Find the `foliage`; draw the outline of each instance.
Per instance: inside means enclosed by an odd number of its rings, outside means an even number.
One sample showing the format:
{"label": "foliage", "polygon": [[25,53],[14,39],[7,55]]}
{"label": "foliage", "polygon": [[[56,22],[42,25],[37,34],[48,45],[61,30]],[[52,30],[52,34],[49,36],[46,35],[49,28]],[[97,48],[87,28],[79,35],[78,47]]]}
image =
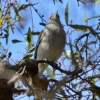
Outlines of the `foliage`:
{"label": "foliage", "polygon": [[[65,50],[61,58],[57,63],[58,64],[52,63],[54,62],[44,61],[45,62],[52,66],[47,68],[45,74],[44,79],[40,79],[36,80],[37,76],[33,77],[32,71],[31,69],[27,70],[32,73],[30,75],[28,72],[28,77],[34,79],[32,81],[36,86],[40,86],[43,85],[43,92],[49,93],[50,92],[54,93],[53,99],[61,100],[66,99],[71,100],[71,99],[75,100],[88,99],[95,100],[100,99],[100,87],[98,83],[100,82],[100,64],[99,66],[100,58],[100,19],[100,15],[95,15],[91,17],[88,18],[86,12],[84,12],[83,17],[84,23],[86,24],[79,23],[81,24],[73,24],[73,22],[69,17],[69,3],[66,4],[65,13],[65,21],[67,28],[66,27],[67,33],[66,31],[67,36],[67,40],[66,45],[69,50]],[[9,2],[5,0],[1,0],[0,3],[0,39],[5,40],[6,44],[9,44],[9,40],[10,40],[9,36],[13,35],[11,33],[16,34],[16,30],[17,28],[20,32],[21,28],[25,28],[24,27],[24,16],[21,15],[21,11],[22,12],[29,8],[35,11],[40,18],[42,22],[40,22],[40,25],[45,26],[46,22],[43,15],[39,13],[38,9],[34,8],[37,3],[33,4],[31,3],[27,0],[26,4],[22,4],[17,1],[12,2],[9,0]],[[26,48],[26,52],[23,56],[22,60],[26,60],[30,59],[33,55],[35,48],[35,43],[32,42],[32,37],[38,36],[40,32],[36,31],[34,33],[33,28],[29,27],[28,27],[27,32],[26,34],[22,34],[27,45]],[[2,58],[6,58],[5,61],[9,62],[9,59],[11,59],[12,52],[8,52],[9,48],[5,49],[6,47],[3,46],[3,43],[0,43],[0,54],[4,56],[0,56],[0,62]],[[90,27],[87,23],[93,19],[98,19],[98,20],[95,26],[91,25]],[[14,39],[13,37],[12,42],[13,44],[17,43],[21,43],[24,41],[19,39]],[[80,2],[86,5],[87,1],[88,0],[76,0],[79,7],[80,6],[79,4]],[[63,0],[53,0],[51,1],[55,4],[59,2],[56,1],[58,1],[63,4]],[[94,3],[100,6],[100,1],[98,0],[93,0],[93,4]],[[71,38],[75,36],[76,33],[77,35],[78,36],[74,39]],[[18,23],[22,27],[18,29]],[[31,14],[31,20],[35,19],[34,18]],[[21,95],[17,93],[18,97],[19,96]],[[36,64],[39,63],[37,60]],[[44,87],[46,88],[44,92]],[[10,91],[14,93],[11,89]],[[34,26],[33,23],[32,21],[32,25]],[[47,88],[47,92],[45,92]],[[14,63],[17,65],[19,64]],[[43,61],[39,61],[42,62],[44,62]],[[24,85],[23,82],[22,85]],[[18,63],[20,62],[19,60]],[[26,72],[25,75],[27,74]],[[47,87],[48,84],[48,88]]]}

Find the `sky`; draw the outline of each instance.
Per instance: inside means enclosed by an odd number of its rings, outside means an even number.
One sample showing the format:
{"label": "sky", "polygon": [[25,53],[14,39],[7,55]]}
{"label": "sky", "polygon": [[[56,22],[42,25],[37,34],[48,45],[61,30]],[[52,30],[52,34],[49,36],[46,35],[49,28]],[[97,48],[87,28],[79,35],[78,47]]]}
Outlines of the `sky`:
{"label": "sky", "polygon": [[[83,13],[86,12],[86,13],[88,17],[88,18],[99,14],[100,8],[98,5],[89,3],[86,5],[81,4],[83,3],[79,3],[79,7],[78,5],[76,1],[77,0],[63,0],[63,3],[58,2],[54,4],[52,1],[53,0],[30,0],[34,3],[38,3],[39,4],[35,5],[35,9],[36,7],[40,13],[44,15],[44,19],[47,21],[48,20],[48,16],[52,13],[55,13],[58,9],[59,16],[60,14],[60,19],[63,25],[66,25],[65,20],[64,11],[65,13],[65,9],[67,2],[69,5],[69,20],[72,20],[73,22],[73,24],[82,24],[86,25],[85,24],[83,17]],[[6,47],[10,49],[8,50],[12,52],[12,57],[11,57],[14,61],[22,59],[22,58],[26,51],[26,45],[25,38],[24,36],[20,34],[20,32],[16,30],[14,35],[11,32],[11,36],[9,38],[9,44],[7,45],[5,45],[5,41],[3,39],[2,42]],[[24,17],[28,18],[28,19],[25,23],[24,29],[21,29],[21,33],[25,34],[26,32],[27,34],[28,27],[29,27],[35,31],[38,32],[36,31],[41,31],[44,27],[38,24],[42,21],[41,20],[37,14],[33,9],[32,11],[33,19],[33,23],[34,27],[32,27],[32,23],[31,16],[30,12],[28,10],[30,9],[25,9],[27,10],[21,13]],[[22,43],[12,44],[11,40],[13,39],[18,39],[23,41]],[[94,25],[96,24],[98,19],[93,20],[89,21],[88,24],[88,25],[92,26],[90,25]],[[24,97],[26,98],[22,97],[24,98],[21,98],[21,100],[32,100],[32,98]],[[32,38],[34,43],[36,43],[37,40],[37,36]],[[78,35],[77,33],[71,38],[74,39],[76,39],[74,38],[78,37]],[[68,31],[68,26],[67,26],[64,27],[66,33],[67,29]],[[21,4],[22,3],[25,3],[24,0],[19,0]],[[16,100],[20,100],[18,98],[14,99]],[[70,50],[68,49],[70,48],[66,47],[67,50]]]}
{"label": "sky", "polygon": [[[63,25],[66,25],[65,20],[65,18],[64,13],[67,2],[69,5],[69,21],[72,20],[73,22],[73,24],[85,24],[83,18],[83,13],[86,12],[87,16],[87,17],[91,17],[93,15],[97,15],[95,14],[100,13],[95,9],[100,9],[99,6],[91,4],[88,6],[86,5],[85,7],[81,2],[79,6],[79,8],[77,3],[76,0],[73,0],[73,2],[70,0],[63,0],[63,3],[58,2],[54,4],[52,1],[53,0],[32,0],[33,3],[37,3],[39,4],[35,5],[35,9],[36,7],[40,13],[44,15],[44,19],[47,21],[48,20],[48,16],[52,13],[55,13],[58,9],[59,16],[60,14],[60,19]],[[39,31],[40,32],[43,28],[44,26],[39,25],[39,24],[41,21],[40,17],[37,14],[34,10],[32,10],[33,20],[33,27],[32,24],[31,15],[29,11],[29,9],[28,9],[26,10],[25,11],[25,12],[20,13],[27,18],[29,19],[25,22],[24,30],[23,28],[22,30],[21,28],[21,33],[18,30],[16,30],[15,34],[12,34],[9,39],[9,43],[10,44],[6,47],[9,47],[9,51],[12,51],[13,52],[12,57],[12,59],[17,60],[18,57],[20,59],[22,56],[23,58],[23,52],[27,51],[24,49],[26,48],[25,37],[22,35],[20,34],[22,33],[23,34],[27,33],[27,31],[28,27],[29,27],[35,31],[35,32]],[[22,43],[14,44],[12,44],[12,42],[10,40],[12,40],[13,39],[18,39],[23,41]],[[92,25],[96,23],[96,20],[91,20],[93,21],[89,21],[88,25],[89,25],[93,24]],[[34,43],[36,43],[37,39],[38,38],[33,36],[33,38],[32,38]],[[79,35],[77,33],[71,38],[74,39]],[[68,29],[68,27],[67,26],[64,27],[65,31],[65,33]],[[21,3],[25,3],[24,2],[24,1],[25,0],[21,1]],[[17,47],[19,48],[16,48]]]}

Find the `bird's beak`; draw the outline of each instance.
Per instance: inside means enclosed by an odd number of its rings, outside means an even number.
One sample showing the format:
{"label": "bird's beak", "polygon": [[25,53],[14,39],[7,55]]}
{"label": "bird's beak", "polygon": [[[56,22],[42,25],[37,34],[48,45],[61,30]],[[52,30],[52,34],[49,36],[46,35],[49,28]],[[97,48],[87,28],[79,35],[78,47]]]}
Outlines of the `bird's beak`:
{"label": "bird's beak", "polygon": [[56,14],[58,14],[58,10],[57,9]]}

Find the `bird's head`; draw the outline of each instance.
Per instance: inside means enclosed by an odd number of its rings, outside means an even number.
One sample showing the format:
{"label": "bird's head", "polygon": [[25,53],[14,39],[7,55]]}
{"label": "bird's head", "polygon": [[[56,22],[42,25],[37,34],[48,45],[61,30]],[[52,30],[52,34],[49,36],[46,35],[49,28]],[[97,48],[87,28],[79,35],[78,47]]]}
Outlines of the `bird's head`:
{"label": "bird's head", "polygon": [[60,17],[58,13],[58,10],[56,13],[52,13],[49,17],[48,22],[53,22],[51,21],[58,22],[60,21]]}

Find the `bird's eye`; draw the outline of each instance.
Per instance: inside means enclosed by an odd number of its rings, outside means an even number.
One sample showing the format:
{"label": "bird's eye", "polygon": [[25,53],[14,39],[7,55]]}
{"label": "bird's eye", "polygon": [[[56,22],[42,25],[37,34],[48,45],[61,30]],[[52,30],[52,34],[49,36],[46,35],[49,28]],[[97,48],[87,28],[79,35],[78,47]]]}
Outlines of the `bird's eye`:
{"label": "bird's eye", "polygon": [[56,17],[59,18],[59,16],[60,15],[56,14]]}
{"label": "bird's eye", "polygon": [[50,16],[49,19],[52,19],[52,16]]}

